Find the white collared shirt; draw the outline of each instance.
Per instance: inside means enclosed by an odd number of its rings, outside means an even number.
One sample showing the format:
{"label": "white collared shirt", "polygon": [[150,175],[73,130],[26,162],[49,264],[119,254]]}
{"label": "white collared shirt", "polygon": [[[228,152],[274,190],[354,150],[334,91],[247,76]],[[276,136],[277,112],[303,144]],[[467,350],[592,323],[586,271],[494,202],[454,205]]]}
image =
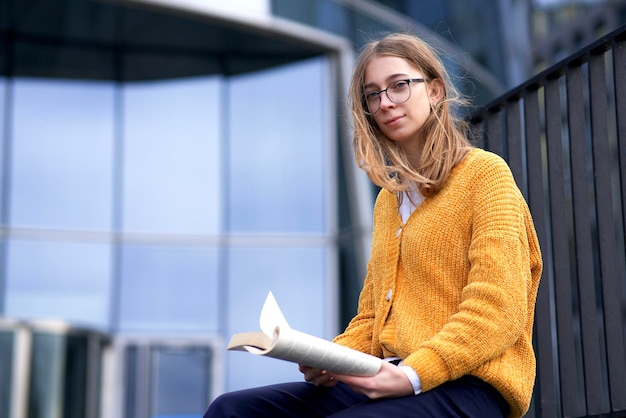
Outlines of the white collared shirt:
{"label": "white collared shirt", "polygon": [[401,203],[399,209],[403,224],[405,223],[416,208],[418,206],[423,202],[424,196],[419,191],[412,188],[410,188],[402,192]]}

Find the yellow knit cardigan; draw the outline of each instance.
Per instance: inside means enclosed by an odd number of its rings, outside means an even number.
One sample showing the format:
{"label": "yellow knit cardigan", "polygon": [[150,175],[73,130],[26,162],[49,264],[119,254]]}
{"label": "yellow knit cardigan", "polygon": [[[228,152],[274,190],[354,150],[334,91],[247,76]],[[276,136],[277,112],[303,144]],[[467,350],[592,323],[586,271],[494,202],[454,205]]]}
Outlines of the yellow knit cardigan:
{"label": "yellow knit cardigan", "polygon": [[535,378],[535,359],[532,344],[532,334],[535,300],[542,269],[542,259],[531,215],[507,165],[498,155],[474,148],[453,170],[445,186],[435,195],[425,199],[403,225],[399,213],[396,195],[385,190],[380,192],[375,204],[372,250],[364,285],[360,295],[357,314],[335,342],[380,357],[398,355],[419,374],[423,392],[469,373],[493,385],[510,404],[510,417],[521,417],[528,410]]}

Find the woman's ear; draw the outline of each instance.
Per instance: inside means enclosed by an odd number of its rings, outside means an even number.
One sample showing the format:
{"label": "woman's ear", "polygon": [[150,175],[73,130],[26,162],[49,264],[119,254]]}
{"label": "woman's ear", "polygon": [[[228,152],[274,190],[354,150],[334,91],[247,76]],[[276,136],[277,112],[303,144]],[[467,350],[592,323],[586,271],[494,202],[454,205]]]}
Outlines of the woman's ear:
{"label": "woman's ear", "polygon": [[429,84],[430,84],[429,93],[429,97],[432,107],[435,107],[444,97],[444,87],[443,82],[437,78],[432,80]]}

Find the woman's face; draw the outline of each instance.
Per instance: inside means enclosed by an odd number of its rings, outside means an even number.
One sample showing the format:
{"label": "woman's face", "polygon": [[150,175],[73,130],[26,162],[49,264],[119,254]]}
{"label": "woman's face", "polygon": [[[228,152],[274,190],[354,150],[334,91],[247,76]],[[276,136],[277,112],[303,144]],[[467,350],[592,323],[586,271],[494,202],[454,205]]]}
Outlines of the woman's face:
{"label": "woman's face", "polygon": [[[375,122],[384,135],[388,138],[399,143],[407,151],[419,151],[423,145],[423,141],[420,135],[420,131],[430,114],[431,110],[431,103],[439,99],[441,92],[439,80],[433,80],[437,83],[415,82],[409,82],[410,96],[405,103],[394,103],[384,92],[379,94],[380,98],[380,109],[372,115]],[[364,92],[366,96],[370,93],[375,93],[385,89],[399,80],[414,79],[423,79],[424,75],[417,67],[402,58],[391,56],[383,55],[373,57],[365,67],[364,82]],[[394,98],[391,87],[388,91]],[[375,100],[375,95],[369,95]]]}

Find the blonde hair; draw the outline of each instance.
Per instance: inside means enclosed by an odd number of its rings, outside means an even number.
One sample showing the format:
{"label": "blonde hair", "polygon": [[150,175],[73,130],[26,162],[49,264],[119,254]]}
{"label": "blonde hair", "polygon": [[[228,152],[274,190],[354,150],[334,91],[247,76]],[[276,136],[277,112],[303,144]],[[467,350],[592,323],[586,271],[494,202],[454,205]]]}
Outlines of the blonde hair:
{"label": "blonde hair", "polygon": [[[425,196],[431,196],[442,188],[454,166],[462,160],[471,148],[468,138],[468,123],[453,112],[453,108],[466,104],[452,82],[443,64],[433,49],[427,43],[413,35],[403,34],[393,34],[366,44],[359,55],[350,85],[349,94],[349,105],[351,109],[354,125],[353,147],[357,164],[365,171],[372,182],[381,187],[398,194],[413,185]],[[372,117],[365,113],[366,107],[364,100],[364,81],[365,69],[371,59],[380,56],[392,56],[402,58],[422,71],[427,84],[437,79],[442,81],[443,98],[432,105],[430,115],[421,129],[425,140],[418,167],[411,167],[406,155],[398,143],[386,137],[380,130]]]}

